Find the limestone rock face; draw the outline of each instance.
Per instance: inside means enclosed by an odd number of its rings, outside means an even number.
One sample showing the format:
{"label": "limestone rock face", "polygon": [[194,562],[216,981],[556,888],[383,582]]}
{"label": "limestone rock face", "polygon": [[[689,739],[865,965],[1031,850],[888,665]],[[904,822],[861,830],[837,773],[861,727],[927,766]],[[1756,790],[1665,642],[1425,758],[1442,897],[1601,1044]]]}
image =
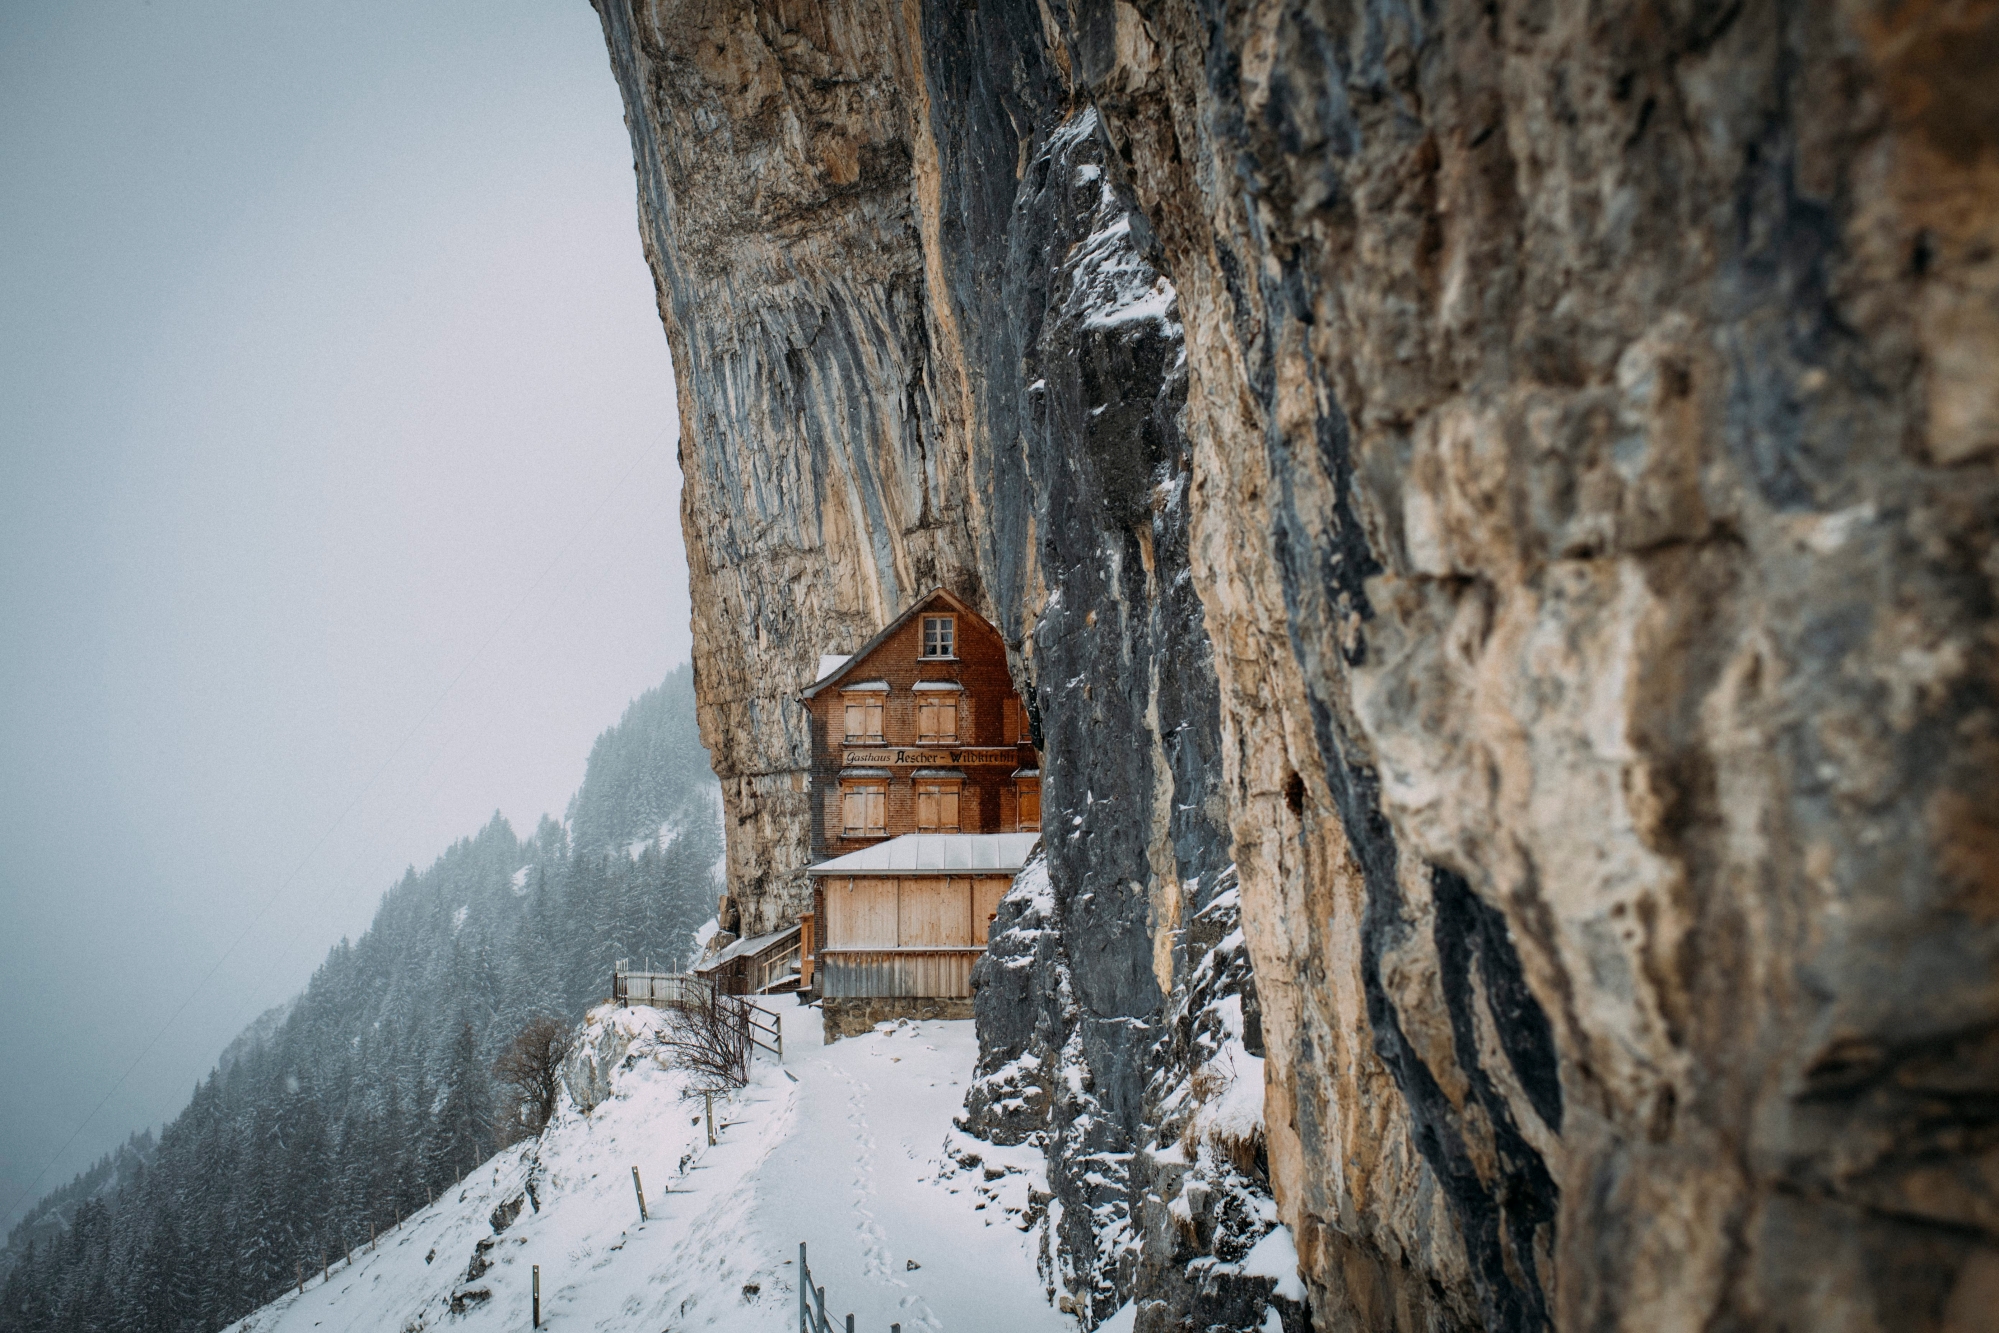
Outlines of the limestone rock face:
{"label": "limestone rock face", "polygon": [[1265,1168],[1323,1329],[1980,1329],[1999,1295],[1999,89],[1999,5],[1989,0],[1603,0],[1599,4],[1028,0],[598,0],[636,151],[642,233],[676,364],[702,730],[725,786],[731,886],[755,932],[797,908],[807,809],[801,688],[821,652],[850,650],[920,590],[943,583],[1000,625],[1042,729],[1049,907],[985,977],[977,1004],[996,1094],[1060,1056],[1092,1102],[994,1094],[970,1111],[993,1134],[1046,1133],[1060,1214],[1052,1273],[1093,1323],[1136,1295],[1141,1329],[1177,1327],[1196,1312],[1202,1229],[1161,1222],[1144,1161],[1191,1043],[1203,919],[1233,863],[1266,1060]]}
{"label": "limestone rock face", "polygon": [[613,1075],[627,1060],[636,1039],[647,1030],[646,1012],[606,1005],[590,1011],[583,1029],[561,1069],[561,1083],[578,1109],[586,1115],[611,1097]]}
{"label": "limestone rock face", "polygon": [[680,442],[701,730],[725,789],[729,883],[749,934],[763,933],[810,900],[798,875],[808,849],[807,716],[792,700],[812,680],[820,653],[852,651],[918,593],[940,584],[979,603],[965,457],[945,451],[930,405],[926,283],[912,191],[912,125],[920,92],[900,4],[764,6],[716,1],[601,10],[635,145],[641,226],[679,381]]}

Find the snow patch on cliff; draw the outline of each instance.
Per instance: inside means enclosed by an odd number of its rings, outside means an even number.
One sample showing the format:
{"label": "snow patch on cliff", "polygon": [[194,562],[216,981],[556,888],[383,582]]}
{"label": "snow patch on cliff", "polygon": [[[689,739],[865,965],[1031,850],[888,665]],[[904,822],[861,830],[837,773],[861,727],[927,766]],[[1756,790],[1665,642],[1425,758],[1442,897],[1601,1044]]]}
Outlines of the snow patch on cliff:
{"label": "snow patch on cliff", "polygon": [[[1105,329],[1147,321],[1159,323],[1176,337],[1180,329],[1175,317],[1177,293],[1171,282],[1146,261],[1132,233],[1131,215],[1121,203],[1099,165],[1088,163],[1078,165],[1073,178],[1078,189],[1096,185],[1098,193],[1091,233],[1074,247],[1065,262],[1071,277],[1071,290],[1064,313],[1082,315],[1084,328]],[[1096,110],[1091,106],[1063,124],[1050,136],[1049,153],[1058,156],[1099,130]]]}

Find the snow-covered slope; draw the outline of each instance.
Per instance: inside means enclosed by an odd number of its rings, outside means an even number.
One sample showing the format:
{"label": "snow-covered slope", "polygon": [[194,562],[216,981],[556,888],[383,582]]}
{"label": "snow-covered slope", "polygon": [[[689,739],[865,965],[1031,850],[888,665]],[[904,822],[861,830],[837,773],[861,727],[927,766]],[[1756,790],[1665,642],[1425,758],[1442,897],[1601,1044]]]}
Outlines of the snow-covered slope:
{"label": "snow-covered slope", "polygon": [[[507,1149],[382,1240],[231,1327],[243,1333],[302,1333],[306,1330],[528,1329],[532,1266],[541,1266],[544,1328],[772,1330],[796,1324],[798,1246],[802,1240],[836,1323],[851,1310],[858,1329],[1074,1331],[1074,1320],[1051,1309],[1029,1248],[1034,1155],[1012,1164],[950,1127],[978,1054],[971,1022],[906,1023],[824,1047],[817,1010],[783,1005],[786,1063],[759,1057],[751,1086],[716,1106],[720,1142],[707,1147],[699,1100],[682,1100],[683,1080],[652,1054],[662,1017],[654,1010],[599,1009],[585,1030],[590,1051],[610,1064],[608,1098],[586,1113],[569,1104],[539,1141]],[[632,1167],[639,1168],[652,1220],[640,1223]]]}

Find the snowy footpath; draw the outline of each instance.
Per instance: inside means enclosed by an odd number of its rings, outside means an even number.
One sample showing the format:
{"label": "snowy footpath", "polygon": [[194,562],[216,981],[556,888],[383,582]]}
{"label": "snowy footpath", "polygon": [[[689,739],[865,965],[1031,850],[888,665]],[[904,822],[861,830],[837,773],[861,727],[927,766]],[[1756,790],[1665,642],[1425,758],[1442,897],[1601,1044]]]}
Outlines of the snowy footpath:
{"label": "snowy footpath", "polygon": [[[502,1152],[378,1243],[230,1327],[243,1333],[303,1333],[308,1330],[529,1330],[532,1268],[541,1267],[542,1328],[643,1331],[796,1329],[798,1244],[802,1241],[836,1329],[852,1311],[856,1330],[883,1333],[896,1322],[908,1333],[1073,1333],[1076,1321],[1051,1309],[1020,1222],[1033,1164],[1007,1162],[951,1129],[978,1054],[971,1022],[905,1023],[823,1046],[818,1011],[782,1003],[786,1061],[759,1055],[750,1087],[715,1104],[719,1143],[707,1145],[700,1100],[683,1101],[681,1074],[661,1067],[650,1044],[661,1017],[653,1010],[598,1010],[588,1030],[594,1050],[610,1054],[609,1097],[587,1114],[566,1108],[541,1140]],[[632,1167],[643,1180],[650,1221],[640,1222]]]}

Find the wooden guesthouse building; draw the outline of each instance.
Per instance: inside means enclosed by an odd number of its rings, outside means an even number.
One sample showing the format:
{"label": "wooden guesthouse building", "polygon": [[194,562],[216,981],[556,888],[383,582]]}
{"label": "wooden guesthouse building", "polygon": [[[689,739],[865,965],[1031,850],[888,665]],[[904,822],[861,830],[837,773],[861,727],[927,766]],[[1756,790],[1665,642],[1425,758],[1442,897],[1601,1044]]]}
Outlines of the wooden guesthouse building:
{"label": "wooden guesthouse building", "polygon": [[1007,833],[1039,830],[1040,779],[1030,714],[1013,688],[1003,642],[995,628],[941,588],[922,598],[852,656],[823,659],[824,672],[801,697],[810,714],[813,859],[837,856],[907,833]]}
{"label": "wooden guesthouse building", "polygon": [[813,913],[802,923],[803,984],[823,997],[828,1039],[897,1016],[970,1017],[970,969],[986,945],[986,929],[1000,898],[1038,840],[1041,792],[1032,716],[1013,688],[1003,642],[993,626],[941,588],[920,599],[857,653],[828,659],[802,700],[810,713]]}

